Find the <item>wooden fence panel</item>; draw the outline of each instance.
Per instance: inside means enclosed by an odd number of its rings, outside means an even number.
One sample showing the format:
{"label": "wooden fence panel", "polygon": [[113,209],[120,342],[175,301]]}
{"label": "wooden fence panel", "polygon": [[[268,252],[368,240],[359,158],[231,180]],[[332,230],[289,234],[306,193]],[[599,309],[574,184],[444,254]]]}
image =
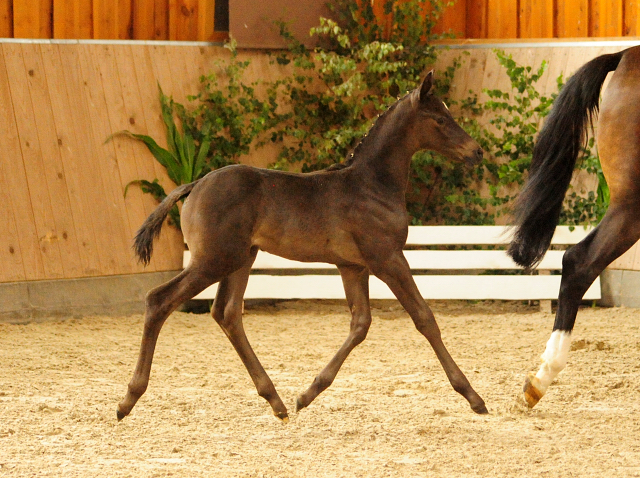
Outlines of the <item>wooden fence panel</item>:
{"label": "wooden fence panel", "polygon": [[[0,157],[0,198],[6,212],[3,216],[5,220],[0,238],[0,260],[2,264],[0,280],[11,281],[25,280],[32,277],[41,267],[41,260],[39,251],[35,246],[37,238],[27,184],[14,115],[12,102],[4,59],[4,55],[0,55],[0,121],[3,126],[3,133],[0,137],[0,149],[3,153]],[[29,277],[25,270],[25,265],[29,272]]]}
{"label": "wooden fence panel", "polygon": [[466,31],[464,37],[467,38],[488,38],[487,11],[487,4],[484,0],[478,1],[468,0],[466,7],[467,12],[466,19]]}
{"label": "wooden fence panel", "polygon": [[43,273],[44,277],[57,278],[64,277],[63,269],[52,206],[46,178],[46,167],[44,163],[41,144],[35,116],[39,111],[32,101],[28,77],[36,74],[34,70],[26,70],[23,55],[23,44],[5,44],[3,48],[5,56],[5,61],[16,123],[19,134],[22,160],[23,160],[38,241],[38,248],[42,257]]}
{"label": "wooden fence panel", "polygon": [[196,41],[198,38],[198,0],[169,0],[169,40],[179,40]]}
{"label": "wooden fence panel", "polygon": [[168,39],[168,10],[166,0],[135,0],[133,11],[133,39],[140,40],[161,40]]}
{"label": "wooden fence panel", "polygon": [[[91,147],[89,153],[95,161],[97,172],[102,181],[105,195],[100,206],[103,210],[103,214],[108,215],[113,228],[108,236],[115,253],[117,262],[117,273],[121,274],[139,271],[143,269],[136,265],[131,248],[132,241],[137,225],[130,225],[120,175],[120,170],[113,141],[105,141],[114,131],[111,126],[108,115],[104,113],[107,109],[107,103],[104,92],[100,70],[93,61],[95,50],[101,47],[97,45],[82,45],[79,47],[78,64],[82,81],[81,87],[86,105],[86,121],[89,127],[91,135],[88,139],[88,143]],[[64,46],[71,49],[76,46]]]}
{"label": "wooden fence panel", "polygon": [[623,5],[624,18],[623,33],[621,33],[625,36],[636,36],[640,35],[640,30],[639,26],[640,20],[638,16],[638,0],[624,0]]}
{"label": "wooden fence panel", "polygon": [[54,229],[48,234],[51,243],[56,243],[60,251],[62,269],[65,277],[73,277],[82,275],[89,270],[83,268],[78,252],[80,247],[75,229],[72,210],[69,199],[67,179],[61,156],[61,150],[69,146],[63,142],[63,135],[59,135],[56,128],[45,65],[41,51],[41,47],[45,47],[45,53],[44,57],[48,63],[52,57],[47,54],[47,45],[23,44],[22,49],[25,69],[28,73],[27,77],[32,103],[34,107],[34,119],[41,147],[41,155],[44,167],[43,176],[46,180],[54,221]]}
{"label": "wooden fence panel", "polygon": [[17,38],[51,38],[52,34],[51,13],[52,15],[53,4],[52,0],[13,0],[13,35]]}
{"label": "wooden fence panel", "polygon": [[[123,89],[123,84],[136,79],[120,76],[115,52],[118,48],[113,45],[102,45],[94,50],[94,59],[100,70],[106,102],[106,109],[112,131],[115,132],[131,128],[131,114],[127,109],[124,98]],[[136,142],[124,139],[114,139],[117,160],[119,165],[121,186],[122,190],[132,181],[146,178],[142,175],[143,167],[139,168],[143,155],[148,153],[143,145]],[[154,208],[154,201],[149,195],[143,194],[139,187],[131,187],[128,192],[125,202],[127,206],[126,210],[131,230],[135,231]],[[156,270],[156,258],[152,257],[149,270]],[[109,81],[109,77],[114,78],[116,81]]]}
{"label": "wooden fence panel", "polygon": [[520,0],[520,9],[519,13],[520,21],[520,38],[550,38],[554,36],[554,0]]}
{"label": "wooden fence panel", "polygon": [[5,38],[9,38],[13,37],[13,0],[0,0],[0,37]]}
{"label": "wooden fence panel", "polygon": [[[87,138],[79,137],[78,122],[85,124],[87,120],[77,112],[80,106],[74,90],[81,90],[80,84],[69,78],[64,70],[69,64],[60,54],[60,45],[51,45],[43,44],[42,49],[44,66],[50,93],[50,97],[55,125],[59,152],[63,164],[68,190],[68,194],[79,247],[76,251],[82,262],[83,276],[99,275],[103,272],[105,265],[100,256],[109,253],[99,251],[99,247],[104,245],[103,240],[98,242],[94,226],[95,216],[103,214],[98,208],[102,201],[92,192],[96,186],[96,167],[88,165],[89,158],[84,147]],[[75,64],[72,69],[78,69]]]}
{"label": "wooden fence panel", "polygon": [[592,37],[614,37],[622,35],[623,19],[623,1],[619,0],[592,0],[590,4],[590,28],[589,35]]}
{"label": "wooden fence panel", "polygon": [[[206,41],[225,41],[228,33],[215,31],[216,0],[0,0],[0,37],[35,38],[77,38]],[[447,8],[435,28],[435,33],[450,32],[461,38],[564,38],[633,36],[638,34],[638,0],[499,0],[456,0],[453,5]],[[382,25],[389,29],[391,19],[383,13],[383,2],[375,1],[373,7]],[[248,17],[247,23],[254,24],[253,12],[231,12]],[[310,3],[316,0],[303,0]]]}
{"label": "wooden fence panel", "polygon": [[589,36],[589,0],[564,0],[557,3],[556,36],[560,38],[572,38],[585,37]]}
{"label": "wooden fence panel", "polygon": [[93,0],[53,0],[53,27],[52,25],[53,38],[60,39],[89,39],[93,38]]}

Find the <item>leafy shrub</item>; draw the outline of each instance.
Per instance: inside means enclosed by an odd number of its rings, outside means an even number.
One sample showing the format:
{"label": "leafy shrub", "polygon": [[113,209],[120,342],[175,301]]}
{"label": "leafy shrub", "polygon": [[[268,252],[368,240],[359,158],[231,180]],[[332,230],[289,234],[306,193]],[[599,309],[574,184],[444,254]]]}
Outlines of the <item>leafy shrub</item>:
{"label": "leafy shrub", "polygon": [[[217,69],[221,71],[223,82],[215,72],[200,78],[201,87],[198,94],[188,97],[192,105],[186,107],[165,95],[159,86],[159,97],[164,124],[166,128],[167,149],[160,147],[154,139],[146,135],[136,134],[126,130],[115,133],[110,138],[123,135],[144,143],[160,164],[166,168],[169,178],[177,185],[189,183],[199,179],[214,169],[237,163],[240,156],[249,152],[252,145],[260,135],[279,121],[276,111],[275,92],[263,100],[258,98],[255,89],[259,82],[247,84],[242,81],[243,74],[251,62],[238,60],[236,46],[234,42],[225,46],[232,52],[230,60],[217,62]],[[125,195],[130,185],[137,185],[146,193],[152,194],[159,203],[167,196],[157,179],[151,181],[142,179],[130,182],[125,189]],[[180,229],[179,213],[176,205],[170,213],[170,221]]]}
{"label": "leafy shrub", "polygon": [[[371,125],[376,116],[396,101],[397,96],[416,87],[437,56],[438,50],[428,43],[441,36],[432,34],[432,30],[446,5],[438,0],[386,0],[384,6],[388,21],[383,24],[375,16],[370,2],[336,0],[330,4],[335,20],[320,18],[320,25],[310,30],[320,45],[312,50],[293,37],[284,23],[278,23],[288,48],[272,56],[272,64],[289,66],[291,73],[256,92],[257,82],[247,85],[242,78],[249,61],[238,61],[234,43],[230,44],[231,60],[218,63],[224,82],[215,73],[201,78],[201,91],[190,99],[194,104],[187,108],[160,94],[167,131],[168,150],[162,150],[150,138],[123,132],[144,142],[166,168],[175,184],[193,181],[210,170],[235,162],[253,146],[261,146],[267,138],[282,146],[273,168],[313,171],[325,168],[345,158]],[[443,71],[437,71],[436,93],[460,111],[459,122],[485,149],[485,160],[474,169],[427,151],[417,153],[413,158],[407,194],[407,206],[410,224],[494,224],[498,217],[508,214],[511,201],[522,183],[531,161],[535,137],[557,94],[540,95],[535,86],[547,68],[546,61],[536,68],[519,65],[504,52],[496,51],[497,58],[511,81],[510,91],[484,90],[489,100],[481,104],[476,93],[457,103],[448,98],[455,72],[463,65],[463,58],[457,58]],[[602,217],[608,203],[608,191],[592,142],[587,145],[581,167],[598,178],[598,192],[569,191],[561,220],[565,224],[595,223]],[[134,181],[160,200],[165,193],[156,181]],[[173,116],[179,119],[183,132],[179,132]],[[562,76],[557,79],[559,89],[563,83]],[[169,155],[179,164],[173,167]],[[172,168],[183,174],[173,174]]]}

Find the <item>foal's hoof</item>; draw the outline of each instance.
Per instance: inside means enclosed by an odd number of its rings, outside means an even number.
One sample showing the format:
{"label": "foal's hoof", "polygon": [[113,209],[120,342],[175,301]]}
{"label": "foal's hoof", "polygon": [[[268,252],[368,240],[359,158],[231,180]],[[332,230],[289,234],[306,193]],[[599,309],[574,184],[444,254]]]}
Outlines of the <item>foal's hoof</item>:
{"label": "foal's hoof", "polygon": [[297,397],[296,400],[296,405],[295,409],[296,413],[306,407],[306,405],[305,405],[301,402],[300,397]]}
{"label": "foal's hoof", "polygon": [[484,403],[479,403],[481,404],[475,405],[471,407],[474,412],[478,414],[487,414],[489,413]]}
{"label": "foal's hoof", "polygon": [[283,424],[287,424],[289,423],[289,419],[288,414],[285,410],[285,412],[274,412],[274,416],[280,420],[281,420]]}
{"label": "foal's hoof", "polygon": [[120,406],[118,406],[117,409],[116,413],[117,415],[117,420],[120,421],[128,415],[128,414],[121,411]]}
{"label": "foal's hoof", "polygon": [[529,408],[533,408],[537,404],[544,394],[537,386],[539,384],[539,380],[535,376],[529,375],[526,379],[523,388],[525,402],[526,402]]}

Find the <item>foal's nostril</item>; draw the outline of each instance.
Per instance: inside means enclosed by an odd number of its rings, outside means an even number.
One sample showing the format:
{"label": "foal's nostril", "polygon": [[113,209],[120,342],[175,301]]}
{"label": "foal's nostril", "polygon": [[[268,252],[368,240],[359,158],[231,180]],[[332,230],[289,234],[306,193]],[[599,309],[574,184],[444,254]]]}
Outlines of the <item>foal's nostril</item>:
{"label": "foal's nostril", "polygon": [[483,150],[482,148],[478,148],[476,151],[476,155],[478,159],[482,159],[483,157]]}

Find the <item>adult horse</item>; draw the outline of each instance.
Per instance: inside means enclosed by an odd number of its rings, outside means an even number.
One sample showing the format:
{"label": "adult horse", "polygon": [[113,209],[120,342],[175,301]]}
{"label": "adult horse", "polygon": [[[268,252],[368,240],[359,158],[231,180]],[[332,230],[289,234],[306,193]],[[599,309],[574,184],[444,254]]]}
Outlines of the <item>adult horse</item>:
{"label": "adult horse", "polygon": [[419,87],[395,103],[380,117],[346,162],[316,173],[298,174],[234,165],[210,173],[201,180],[176,188],[146,220],[136,235],[135,249],[139,259],[148,264],[154,238],[158,235],[168,212],[179,199],[189,194],[182,210],[182,229],[191,253],[191,262],[177,277],[149,292],[146,299],[146,317],[139,358],[125,398],[118,404],[117,419],[127,416],[147,387],[154,350],[161,327],[168,316],[176,307],[215,282],[220,282],[212,312],[213,317],[228,337],[247,369],[260,395],[268,401],[276,417],[288,422],[287,410],[270,379],[249,344],[242,325],[242,302],[250,271],[259,249],[293,260],[336,264],[341,274],[352,319],[348,337],[337,353],[296,402],[296,411],[306,407],[331,384],[350,351],[365,339],[371,320],[368,290],[368,278],[370,271],[387,284],[410,315],[419,331],[428,339],[442,365],[453,388],[467,399],[472,409],[478,413],[487,413],[485,405],[447,351],[432,313],[420,295],[402,251],[408,231],[405,197],[411,158],[418,150],[431,149],[458,160],[476,163],[482,158],[482,149],[454,121],[443,102],[431,92],[433,76],[431,71]]}
{"label": "adult horse", "polygon": [[[524,386],[525,399],[530,407],[535,406],[559,372],[566,366],[571,337],[580,301],[589,287],[605,267],[631,247],[640,237],[640,93],[640,47],[634,47],[618,53],[599,56],[582,66],[569,80],[557,98],[536,143],[529,177],[517,201],[514,214],[516,229],[508,254],[519,264],[529,269],[539,262],[548,248],[558,221],[563,200],[578,156],[585,141],[587,130],[598,110],[597,141],[602,168],[610,190],[610,204],[602,221],[585,239],[567,251],[563,258],[563,269],[556,316],[552,333],[541,358],[543,362],[537,373],[528,377]],[[608,72],[615,71],[599,105],[600,90]]]}

